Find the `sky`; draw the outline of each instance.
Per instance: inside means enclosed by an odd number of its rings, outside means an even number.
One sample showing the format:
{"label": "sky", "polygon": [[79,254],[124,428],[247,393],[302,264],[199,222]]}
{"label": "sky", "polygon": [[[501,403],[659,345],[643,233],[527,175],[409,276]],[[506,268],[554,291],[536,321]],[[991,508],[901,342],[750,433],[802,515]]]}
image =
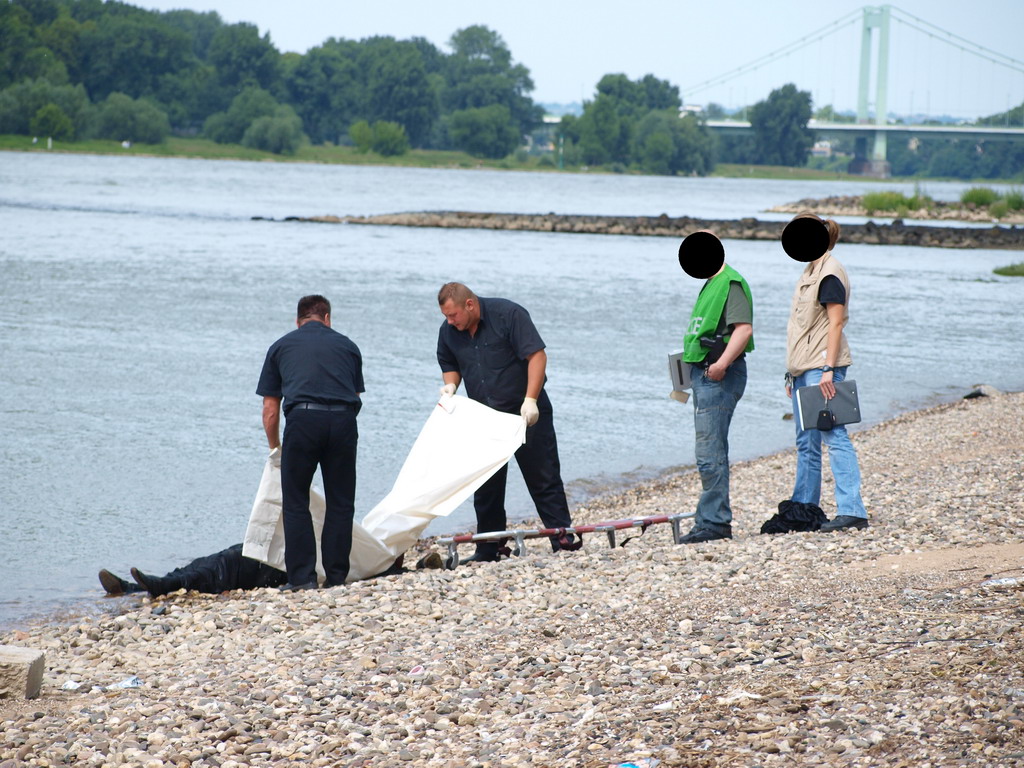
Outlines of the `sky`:
{"label": "sky", "polygon": [[[328,0],[128,0],[137,6],[164,11],[179,8],[218,12],[225,22],[252,22],[281,50],[302,53],[331,37],[356,40],[381,35],[402,39],[424,37],[445,51],[454,31],[478,23],[500,33],[516,61],[528,67],[535,85],[532,97],[540,103],[569,103],[592,99],[597,81],[606,73],[623,73],[634,80],[650,73],[679,87],[685,104],[704,105],[712,101],[732,110],[759,101],[787,82],[811,93],[815,109],[831,104],[837,111],[856,110],[864,2],[856,0],[679,0],[632,0],[612,3],[605,0],[525,0],[498,2],[491,0],[383,0],[379,2]],[[1003,112],[1024,102],[1024,0],[900,0],[893,7],[888,87],[889,113],[943,115],[968,119]],[[1017,61],[1013,70],[961,50],[975,44]],[[791,52],[716,85],[710,82],[787,47]],[[876,100],[873,63],[869,99],[872,111]]]}

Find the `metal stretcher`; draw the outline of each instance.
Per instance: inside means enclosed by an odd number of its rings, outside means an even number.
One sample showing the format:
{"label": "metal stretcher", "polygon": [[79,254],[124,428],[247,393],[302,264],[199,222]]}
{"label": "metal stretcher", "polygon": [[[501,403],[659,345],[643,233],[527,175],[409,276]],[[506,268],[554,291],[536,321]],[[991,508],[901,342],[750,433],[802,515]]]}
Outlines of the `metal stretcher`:
{"label": "metal stretcher", "polygon": [[671,525],[673,543],[679,544],[682,537],[681,528],[681,521],[695,517],[695,512],[665,515],[604,521],[592,524],[569,527],[498,531],[474,534],[464,534],[437,540],[440,545],[447,545],[447,556],[444,562],[445,569],[455,569],[460,562],[458,552],[458,544],[491,541],[496,541],[503,545],[505,541],[512,540],[510,551],[512,555],[521,556],[527,552],[526,540],[539,538],[560,539],[569,534],[580,536],[587,533],[605,533],[611,549],[617,546],[616,531],[640,528],[642,534],[652,525],[667,523]]}

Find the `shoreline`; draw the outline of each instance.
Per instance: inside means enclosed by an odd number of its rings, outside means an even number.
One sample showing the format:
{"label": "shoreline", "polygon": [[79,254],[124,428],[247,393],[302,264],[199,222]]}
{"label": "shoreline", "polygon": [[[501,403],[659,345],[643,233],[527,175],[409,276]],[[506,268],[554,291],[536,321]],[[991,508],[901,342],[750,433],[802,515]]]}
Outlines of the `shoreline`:
{"label": "shoreline", "polygon": [[[1019,618],[1024,587],[1024,393],[1007,393],[915,410],[852,433],[860,458],[871,527],[865,531],[762,536],[756,531],[788,494],[794,471],[792,449],[732,465],[734,540],[674,546],[666,526],[655,526],[623,547],[610,550],[601,537],[589,537],[582,552],[552,555],[534,546],[525,557],[446,570],[420,570],[317,592],[285,595],[269,590],[219,595],[178,594],[123,603],[123,612],[0,634],[0,643],[39,648],[48,654],[41,699],[0,702],[0,762],[217,766],[354,765],[604,766],[651,756],[670,766],[917,764],[1004,766],[1024,757],[1024,632]],[[686,471],[592,501],[573,512],[580,522],[663,513],[693,505],[700,479]],[[835,511],[826,468],[822,507],[831,518]],[[136,673],[143,683],[139,688],[109,688]],[[80,684],[79,690],[60,690],[68,679]]]}
{"label": "shoreline", "polygon": [[[594,477],[578,478],[566,483],[566,490],[574,521],[579,512],[592,509],[609,509],[609,515],[601,520],[620,517],[614,510],[615,500],[646,492],[685,477],[698,478],[696,464],[677,464],[641,473],[634,469],[616,477],[600,475],[601,481],[596,490],[585,489],[596,484]],[[109,598],[104,594],[96,582],[94,593],[64,599],[43,610],[15,617],[0,623],[0,635],[46,625],[63,625],[85,618],[120,612],[118,602],[123,597]],[[959,402],[963,395],[934,396],[929,403],[896,412],[887,418],[849,425],[848,429],[851,435],[881,426],[890,420]],[[474,532],[464,528],[421,537],[406,553],[406,568],[411,569],[419,558],[437,549],[437,540]],[[789,446],[730,461],[730,467],[734,468],[765,460],[792,456],[795,448]],[[535,514],[509,518],[509,529],[542,528],[542,522]],[[581,524],[594,523],[600,520],[588,518],[577,520]],[[582,484],[583,490],[572,489],[573,484]],[[662,513],[657,511],[636,515],[643,516]],[[128,573],[117,573],[123,578],[131,578]],[[96,569],[104,567],[102,563],[97,563]],[[195,555],[210,554],[204,551]]]}
{"label": "shoreline", "polygon": [[[681,238],[696,230],[712,230],[722,239],[761,240],[778,240],[787,221],[761,221],[756,218],[726,220],[660,216],[614,216],[549,214],[521,214],[459,211],[426,211],[362,216],[319,216],[307,217],[289,216],[282,220],[253,217],[254,221],[288,222],[385,226],[551,232],[561,233],[669,237]],[[1024,250],[1024,227],[1011,226],[971,227],[908,225],[898,218],[890,224],[876,224],[873,220],[863,224],[843,224],[843,241],[854,244],[881,244],[964,249],[993,249]]]}

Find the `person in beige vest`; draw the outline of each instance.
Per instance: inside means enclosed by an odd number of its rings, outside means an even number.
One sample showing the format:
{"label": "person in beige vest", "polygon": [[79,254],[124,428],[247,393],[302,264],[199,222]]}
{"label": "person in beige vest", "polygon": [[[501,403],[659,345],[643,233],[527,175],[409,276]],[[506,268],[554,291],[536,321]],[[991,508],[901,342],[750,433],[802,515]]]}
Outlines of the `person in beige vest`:
{"label": "person in beige vest", "polygon": [[827,400],[835,395],[835,384],[843,380],[852,361],[845,330],[849,321],[850,283],[845,269],[832,253],[840,233],[840,225],[831,219],[826,221],[811,213],[800,213],[787,226],[783,236],[783,247],[791,258],[807,264],[795,287],[787,330],[787,361],[786,394],[792,399],[796,428],[797,467],[792,502],[819,505],[821,486],[821,443],[828,445],[830,464],[834,478],[837,516],[821,526],[820,531],[832,531],[849,528],[863,529],[868,527],[867,513],[861,497],[861,478],[856,451],[844,426],[838,425],[827,431],[800,428],[795,392],[800,387],[818,385]]}

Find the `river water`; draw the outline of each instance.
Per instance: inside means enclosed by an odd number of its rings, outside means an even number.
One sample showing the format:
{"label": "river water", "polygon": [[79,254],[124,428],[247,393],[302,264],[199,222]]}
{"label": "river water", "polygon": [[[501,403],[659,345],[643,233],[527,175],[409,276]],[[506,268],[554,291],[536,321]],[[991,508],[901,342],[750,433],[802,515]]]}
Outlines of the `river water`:
{"label": "river water", "polygon": [[[434,354],[440,316],[434,296],[441,282],[460,279],[482,295],[510,297],[528,307],[549,348],[548,389],[554,404],[564,477],[574,501],[693,462],[692,407],[669,401],[666,353],[678,347],[699,283],[680,272],[674,239],[286,223],[251,218],[444,210],[787,219],[764,209],[797,199],[904,187],[876,182],[810,182],[379,168],[2,152],[0,162],[0,517],[3,540],[0,628],[40,615],[104,606],[95,573],[103,566],[125,576],[130,565],[160,573],[241,540],[266,453],[255,386],[267,346],[293,326],[295,301],[304,293],[323,292],[334,304],[334,325],[362,347],[366,388],[360,422],[357,518],[386,494],[436,399],[440,378]],[[906,410],[958,397],[980,382],[1006,389],[1024,389],[1019,341],[1024,335],[1024,281],[995,276],[991,269],[1021,259],[1018,253],[839,244],[853,284],[850,339],[867,425]],[[749,357],[749,383],[731,431],[732,458],[739,461],[791,446],[792,432],[782,385],[785,328],[790,292],[801,268],[771,242],[726,241],[728,258],[754,289],[756,351]],[[507,498],[510,520],[530,516],[533,508],[514,467]],[[427,533],[465,531],[474,521],[469,503]],[[957,199],[964,185],[929,182],[925,191],[938,199]],[[696,499],[679,498],[679,509],[691,509]]]}

